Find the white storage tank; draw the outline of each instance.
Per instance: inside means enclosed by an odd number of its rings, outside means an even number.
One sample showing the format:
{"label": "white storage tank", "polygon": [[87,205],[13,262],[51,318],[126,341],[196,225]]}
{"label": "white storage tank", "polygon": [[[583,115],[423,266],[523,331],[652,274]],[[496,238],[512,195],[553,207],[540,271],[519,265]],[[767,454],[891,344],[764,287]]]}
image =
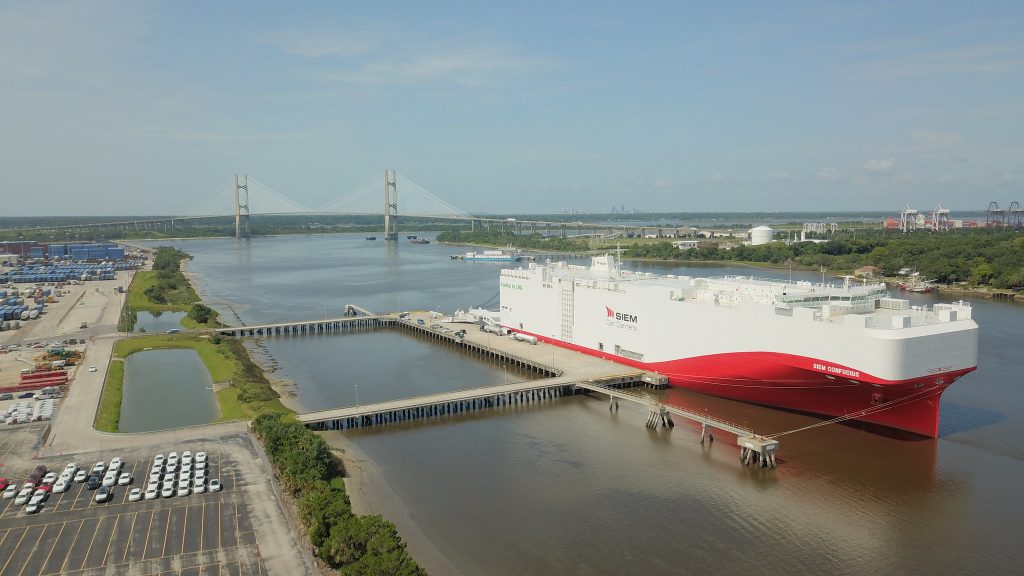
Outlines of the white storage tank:
{"label": "white storage tank", "polygon": [[767,244],[773,240],[774,230],[767,226],[758,226],[749,231],[752,246]]}

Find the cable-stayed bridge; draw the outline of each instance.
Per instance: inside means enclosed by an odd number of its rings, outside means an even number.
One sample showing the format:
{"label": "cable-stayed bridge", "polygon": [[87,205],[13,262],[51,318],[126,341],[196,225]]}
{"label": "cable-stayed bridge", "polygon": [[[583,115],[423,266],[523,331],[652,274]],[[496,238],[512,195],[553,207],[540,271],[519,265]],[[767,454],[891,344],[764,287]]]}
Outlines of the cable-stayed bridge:
{"label": "cable-stayed bridge", "polygon": [[[234,218],[236,238],[249,236],[249,220],[251,216],[278,216],[285,215],[308,216],[384,216],[384,239],[397,240],[398,217],[420,219],[470,222],[474,228],[496,225],[515,234],[532,233],[567,236],[572,229],[579,235],[597,235],[612,236],[627,235],[630,230],[626,226],[592,223],[501,218],[473,215],[453,205],[396,171],[385,170],[317,209],[306,206],[249,175],[236,175],[198,203],[174,216],[135,217],[122,219],[45,227],[46,231],[63,232],[108,229],[125,229],[173,231],[176,227],[195,220]],[[40,231],[45,229],[36,228],[10,228],[6,231]]]}
{"label": "cable-stayed bridge", "polygon": [[234,215],[236,222],[236,235],[240,237],[246,235],[247,219],[252,215],[378,215],[383,214],[385,218],[385,238],[397,239],[397,222],[400,204],[402,217],[473,221],[475,217],[445,201],[396,171],[385,171],[383,177],[375,176],[346,193],[318,208],[310,208],[273,189],[251,176],[236,176],[233,181],[185,212],[179,218],[201,218]]}
{"label": "cable-stayed bridge", "polygon": [[383,177],[376,176],[320,207],[314,208],[304,205],[249,175],[236,175],[213,193],[182,213],[170,218],[161,218],[159,222],[215,218],[234,216],[237,237],[247,236],[249,217],[255,215],[331,215],[346,216],[385,215],[385,238],[396,240],[400,198],[402,208],[401,213],[403,217],[473,221],[477,218],[445,201],[396,171],[385,171]]}

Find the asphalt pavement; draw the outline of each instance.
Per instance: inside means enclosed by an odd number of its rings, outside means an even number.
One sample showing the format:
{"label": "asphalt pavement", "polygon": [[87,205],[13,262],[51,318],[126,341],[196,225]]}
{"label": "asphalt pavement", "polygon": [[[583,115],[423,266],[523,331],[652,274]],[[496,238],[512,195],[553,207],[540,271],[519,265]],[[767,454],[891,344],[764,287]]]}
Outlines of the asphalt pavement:
{"label": "asphalt pavement", "polygon": [[[0,575],[97,574],[226,574],[259,575],[267,573],[251,517],[252,504],[245,496],[245,482],[235,461],[223,458],[220,453],[210,453],[209,478],[219,478],[224,486],[220,492],[131,502],[127,498],[131,488],[145,486],[152,461],[147,456],[126,461],[123,470],[133,474],[133,484],[113,487],[113,499],[106,503],[95,503],[96,491],[87,489],[84,483],[72,484],[68,492],[50,495],[39,514],[25,515],[23,506],[16,506],[13,499],[4,500],[0,512]],[[45,462],[52,469],[61,470],[65,461]],[[94,460],[75,462],[81,467],[91,467]],[[111,455],[92,454],[97,459]]]}

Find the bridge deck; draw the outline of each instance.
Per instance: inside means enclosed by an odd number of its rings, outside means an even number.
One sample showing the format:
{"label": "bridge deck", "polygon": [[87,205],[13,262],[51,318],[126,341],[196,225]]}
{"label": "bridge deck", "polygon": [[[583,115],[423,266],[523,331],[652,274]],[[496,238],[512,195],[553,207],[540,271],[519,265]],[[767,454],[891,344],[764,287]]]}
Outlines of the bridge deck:
{"label": "bridge deck", "polygon": [[620,398],[647,405],[653,410],[663,409],[670,413],[705,425],[712,428],[721,430],[735,434],[740,437],[753,435],[753,431],[748,428],[734,424],[730,422],[659,401],[631,390],[610,388],[601,384],[585,381],[576,383],[577,387],[609,395],[616,398]]}
{"label": "bridge deck", "polygon": [[[530,380],[505,384],[478,387],[405,398],[368,404],[297,414],[297,420],[307,424],[400,411],[441,404],[462,402],[508,394],[513,394],[528,391],[565,387],[572,387],[576,382],[575,378],[563,376],[553,378]],[[637,381],[642,376],[641,372],[594,375],[600,380],[619,379],[626,381]]]}

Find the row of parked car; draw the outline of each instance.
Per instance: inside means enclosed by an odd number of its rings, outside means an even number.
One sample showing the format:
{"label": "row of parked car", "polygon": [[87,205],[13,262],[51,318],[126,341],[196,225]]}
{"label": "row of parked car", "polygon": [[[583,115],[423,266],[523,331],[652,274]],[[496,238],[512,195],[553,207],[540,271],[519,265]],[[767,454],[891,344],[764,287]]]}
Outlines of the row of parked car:
{"label": "row of parked car", "polygon": [[[98,460],[89,471],[72,463],[67,464],[60,473],[50,471],[43,465],[37,466],[19,489],[18,485],[9,483],[6,478],[0,478],[3,499],[15,498],[15,505],[25,505],[25,514],[38,513],[51,492],[60,493],[66,492],[72,483],[85,483],[86,490],[96,490],[94,500],[99,503],[108,502],[113,498],[114,486],[127,486],[135,482],[130,472],[123,471],[124,462],[121,457],[113,457],[109,463]],[[186,496],[192,493],[216,492],[222,490],[219,479],[207,479],[207,456],[205,452],[198,452],[194,455],[186,450],[179,459],[177,452],[172,452],[165,458],[163,454],[157,454],[154,458],[145,492],[140,488],[131,488],[127,501],[151,500],[160,497]]]}
{"label": "row of parked car", "polygon": [[164,454],[157,454],[154,458],[150,471],[148,484],[142,498],[150,500],[160,497],[167,498],[175,496],[187,496],[193,493],[198,494],[208,491],[215,492],[222,488],[219,479],[210,479],[208,482],[207,453],[199,451],[193,456],[192,451],[184,451],[179,458],[178,452],[170,452],[165,459]]}

